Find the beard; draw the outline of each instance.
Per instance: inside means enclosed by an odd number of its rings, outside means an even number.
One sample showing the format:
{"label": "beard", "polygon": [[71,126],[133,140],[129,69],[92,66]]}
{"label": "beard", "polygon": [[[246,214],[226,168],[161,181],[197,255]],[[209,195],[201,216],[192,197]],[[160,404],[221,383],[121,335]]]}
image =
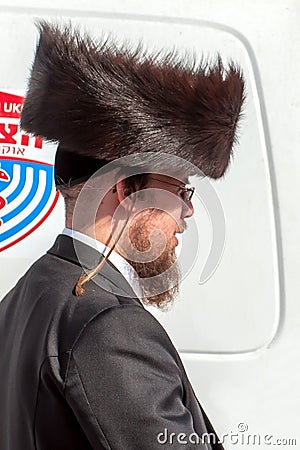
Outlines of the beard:
{"label": "beard", "polygon": [[[152,231],[149,225],[149,219],[156,219],[163,223],[163,211],[151,210],[130,225],[128,232],[129,241],[129,245],[125,246],[126,260],[130,263],[137,273],[140,279],[140,284],[143,294],[143,303],[147,305],[155,306],[162,310],[166,310],[174,301],[179,291],[180,271],[175,250],[174,239],[173,233],[168,239],[167,234],[157,230]],[[136,254],[138,254],[138,258],[131,256]]]}

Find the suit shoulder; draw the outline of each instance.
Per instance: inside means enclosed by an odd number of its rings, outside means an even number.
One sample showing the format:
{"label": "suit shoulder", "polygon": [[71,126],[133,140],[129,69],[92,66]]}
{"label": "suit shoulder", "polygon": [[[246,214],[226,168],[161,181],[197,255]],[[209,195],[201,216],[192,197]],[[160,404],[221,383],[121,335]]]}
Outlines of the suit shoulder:
{"label": "suit shoulder", "polygon": [[81,333],[94,321],[108,310],[124,306],[121,299],[116,295],[98,286],[94,286],[90,281],[82,297],[77,297],[72,293],[67,297],[60,308],[56,311],[57,320],[54,321],[53,331],[57,334],[60,347],[58,353],[62,353],[71,349],[74,345]]}
{"label": "suit shoulder", "polygon": [[108,307],[98,315],[91,319],[78,338],[77,345],[88,346],[96,342],[101,343],[102,347],[113,348],[123,345],[125,349],[136,348],[146,348],[152,352],[158,351],[158,354],[162,349],[178,361],[179,356],[170,338],[165,330],[156,318],[151,313],[141,306],[132,304],[120,304]]}

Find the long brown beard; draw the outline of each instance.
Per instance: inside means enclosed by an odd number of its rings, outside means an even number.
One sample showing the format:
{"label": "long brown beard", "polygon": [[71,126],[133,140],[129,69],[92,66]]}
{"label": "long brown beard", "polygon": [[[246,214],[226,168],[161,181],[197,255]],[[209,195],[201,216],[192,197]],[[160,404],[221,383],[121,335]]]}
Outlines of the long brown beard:
{"label": "long brown beard", "polygon": [[[155,306],[163,310],[172,304],[179,291],[180,270],[177,260],[173,238],[173,234],[166,242],[166,237],[156,233],[156,236],[153,240],[153,257],[155,257],[155,251],[159,248],[165,247],[159,256],[151,261],[143,262],[130,259],[130,250],[126,258],[136,271],[141,280],[141,284],[143,292],[143,303]],[[140,252],[145,252],[149,251],[151,256],[151,243],[149,237],[149,230],[147,224],[150,217],[146,215],[132,224],[129,229],[129,236],[131,245]],[[161,211],[152,211],[151,217],[162,215]]]}

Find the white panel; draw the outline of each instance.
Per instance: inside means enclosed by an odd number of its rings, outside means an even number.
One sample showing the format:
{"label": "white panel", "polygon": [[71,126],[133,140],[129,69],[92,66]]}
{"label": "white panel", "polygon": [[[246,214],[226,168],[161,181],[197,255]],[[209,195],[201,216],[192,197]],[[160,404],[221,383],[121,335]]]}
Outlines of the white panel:
{"label": "white panel", "polygon": [[[200,274],[208,255],[211,237],[210,222],[205,209],[211,206],[201,204],[201,182],[195,182],[199,193],[195,203],[195,223],[197,227],[187,232],[184,238],[184,248],[194,248],[197,240],[198,256],[190,273],[185,276],[182,285],[182,298],[169,315],[158,314],[159,319],[163,322],[181,351],[196,352],[241,352],[256,349],[268,343],[276,331],[279,315],[278,280],[271,189],[263,121],[261,115],[256,82],[259,75],[244,44],[232,30],[221,28],[212,23],[173,22],[161,24],[154,21],[91,17],[87,15],[83,17],[73,17],[73,22],[85,26],[88,31],[97,36],[110,32],[122,42],[125,37],[135,45],[141,38],[149,49],[178,49],[180,53],[194,54],[199,60],[202,55],[215,57],[218,51],[225,58],[232,58],[242,65],[247,81],[247,101],[241,131],[240,147],[237,151],[228,177],[212,184],[220,199],[226,219],[226,246],[221,262],[214,275],[204,284],[199,284]],[[0,15],[0,26],[5,32],[7,45],[1,45],[1,60],[6,62],[1,77],[2,86],[10,88],[22,88],[28,75],[28,68],[36,38],[36,33],[31,14],[13,14],[8,12]],[[39,229],[29,238],[13,250],[25,252],[28,247],[32,256],[32,240],[42,253],[48,247],[36,244],[40,240],[46,244]],[[48,221],[52,233],[47,233],[47,242],[62,228],[61,208],[58,222],[56,211]],[[10,256],[8,251],[1,258]],[[192,262],[187,255],[188,266]]]}

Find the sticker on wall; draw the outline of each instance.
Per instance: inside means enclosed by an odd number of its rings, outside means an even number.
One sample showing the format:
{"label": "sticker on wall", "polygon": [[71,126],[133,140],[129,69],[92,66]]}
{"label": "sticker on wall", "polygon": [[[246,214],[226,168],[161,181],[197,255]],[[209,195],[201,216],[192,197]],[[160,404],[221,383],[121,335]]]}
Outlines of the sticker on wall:
{"label": "sticker on wall", "polygon": [[21,130],[19,123],[24,97],[14,91],[0,90],[0,97],[0,252],[14,245],[29,235],[41,225],[51,213],[58,199],[59,195],[55,188],[54,177],[54,159],[57,146],[44,141],[40,138],[28,135]]}

